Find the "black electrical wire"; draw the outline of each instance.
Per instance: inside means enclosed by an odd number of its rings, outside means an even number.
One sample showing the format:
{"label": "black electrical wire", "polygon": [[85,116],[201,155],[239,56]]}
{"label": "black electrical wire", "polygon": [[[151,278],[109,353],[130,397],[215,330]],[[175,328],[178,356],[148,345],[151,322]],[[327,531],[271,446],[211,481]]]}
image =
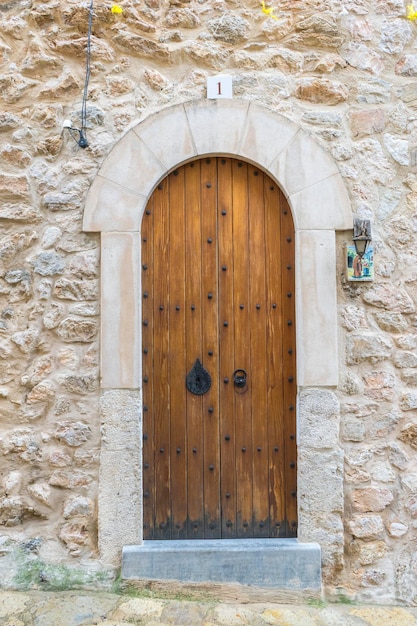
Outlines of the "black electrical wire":
{"label": "black electrical wire", "polygon": [[[90,64],[91,62],[91,36],[92,30],[93,8],[93,0],[91,0],[89,11],[89,16],[87,37],[86,58],[86,71],[83,95],[81,113],[81,128],[66,127],[68,130],[70,135],[79,146],[79,147],[84,148],[88,147],[88,143],[86,131],[87,125],[87,108],[88,88],[91,70]],[[73,133],[78,133],[78,136],[77,136]]]}
{"label": "black electrical wire", "polygon": [[91,70],[91,35],[92,31],[93,9],[93,0],[91,0],[89,11],[89,15],[87,39],[86,58],[86,72],[81,113],[81,124],[80,135],[78,143],[79,147],[85,148],[88,146],[88,142],[86,134],[87,106],[88,88]]}

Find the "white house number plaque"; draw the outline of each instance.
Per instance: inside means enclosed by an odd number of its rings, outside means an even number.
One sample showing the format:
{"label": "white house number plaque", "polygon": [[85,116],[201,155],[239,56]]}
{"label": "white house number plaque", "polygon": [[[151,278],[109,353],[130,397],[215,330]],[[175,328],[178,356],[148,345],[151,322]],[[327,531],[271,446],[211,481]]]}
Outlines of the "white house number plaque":
{"label": "white house number plaque", "polygon": [[207,78],[207,99],[228,98],[233,98],[232,76],[228,75],[218,75],[216,76],[212,76]]}

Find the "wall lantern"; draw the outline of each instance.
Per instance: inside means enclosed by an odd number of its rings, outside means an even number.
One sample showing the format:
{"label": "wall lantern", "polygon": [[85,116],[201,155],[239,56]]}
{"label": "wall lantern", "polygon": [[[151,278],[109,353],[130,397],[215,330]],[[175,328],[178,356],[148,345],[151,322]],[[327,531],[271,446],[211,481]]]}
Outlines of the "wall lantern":
{"label": "wall lantern", "polygon": [[355,219],[354,221],[353,240],[355,248],[357,254],[362,258],[367,250],[369,244],[372,240],[371,229],[371,224],[370,220]]}

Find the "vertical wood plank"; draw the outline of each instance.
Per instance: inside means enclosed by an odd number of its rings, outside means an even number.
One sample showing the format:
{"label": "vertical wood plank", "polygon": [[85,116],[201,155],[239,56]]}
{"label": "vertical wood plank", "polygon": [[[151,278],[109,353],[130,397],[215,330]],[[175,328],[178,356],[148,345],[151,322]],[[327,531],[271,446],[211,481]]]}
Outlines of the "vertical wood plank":
{"label": "vertical wood plank", "polygon": [[171,501],[172,539],[187,539],[187,447],[186,424],[186,402],[185,379],[186,372],[185,337],[185,196],[185,168],[180,168],[170,175],[169,202],[169,264],[167,270],[169,274],[169,371],[171,438],[171,484],[170,489]]}
{"label": "vertical wood plank", "polygon": [[266,342],[267,310],[269,304],[267,295],[266,272],[265,226],[264,193],[264,174],[257,168],[249,165],[248,170],[249,204],[249,256],[250,262],[249,271],[250,301],[249,314],[249,322],[251,330],[251,365],[250,378],[252,382],[252,404],[251,408],[253,433],[253,505],[254,537],[269,537],[269,500],[268,477],[268,440],[267,387],[267,367],[268,369]]}
{"label": "vertical wood plank", "polygon": [[[153,255],[153,196],[149,202],[143,218],[141,230],[142,246],[141,260],[142,266],[142,346],[143,357],[142,364],[143,388],[143,408],[148,407],[143,412],[143,526],[145,539],[154,539],[155,513],[155,491],[154,424],[153,415],[154,411],[153,402],[153,268],[154,264]],[[146,320],[147,324],[143,325]]]}
{"label": "vertical wood plank", "polygon": [[[221,521],[223,538],[233,538],[237,536],[236,521],[236,484],[237,480],[236,471],[236,435],[234,409],[234,399],[235,395],[232,379],[232,373],[234,369],[234,339],[233,260],[233,230],[232,159],[220,158],[218,164],[218,265],[219,299],[218,309],[219,313],[219,383],[220,429],[221,478]],[[228,326],[224,326],[225,321],[229,322]]]}
{"label": "vertical wood plank", "polygon": [[267,378],[267,394],[269,449],[270,532],[271,537],[285,536],[286,529],[285,520],[284,473],[285,456],[284,449],[285,442],[283,435],[283,388],[282,335],[284,331],[282,316],[282,289],[281,276],[283,269],[281,265],[281,256],[276,246],[282,246],[281,237],[279,203],[279,188],[269,179],[265,180],[265,236],[267,255],[267,282],[269,290],[269,301],[267,311],[267,359],[268,363]]}
{"label": "vertical wood plank", "polygon": [[168,178],[162,184],[162,189],[157,189],[154,198],[153,214],[154,226],[154,256],[153,331],[153,341],[154,395],[153,408],[155,436],[155,474],[156,478],[155,501],[155,527],[154,536],[158,539],[171,539],[170,488],[171,484],[170,467],[170,434],[168,368],[169,338],[169,275],[166,269],[169,262],[169,208],[168,204],[169,184]]}
{"label": "vertical wood plank", "polygon": [[201,160],[201,207],[202,229],[202,297],[201,308],[202,314],[203,362],[212,379],[211,389],[202,397],[202,411],[204,446],[204,537],[213,539],[221,537],[220,508],[220,461],[219,438],[218,373],[218,289],[216,237],[217,229],[217,159],[213,157]]}
{"label": "vertical wood plank", "polygon": [[[235,355],[234,370],[242,369],[250,372],[250,337],[251,333],[250,322],[250,308],[257,304],[250,302],[248,281],[249,273],[249,231],[248,208],[248,165],[240,161],[235,161],[232,166],[233,180],[233,252],[234,260],[233,283],[235,322],[234,327],[234,335]],[[253,381],[248,377],[247,385],[241,390],[234,386],[235,409],[236,445],[236,468],[237,482],[236,489],[237,511],[237,537],[253,537],[253,472],[252,457],[253,453],[252,430],[252,417],[251,413]]]}
{"label": "vertical wood plank", "polygon": [[285,492],[287,536],[297,536],[297,471],[296,464],[297,460],[296,441],[295,435],[296,429],[296,339],[294,279],[295,273],[295,238],[293,221],[290,208],[284,196],[280,190],[279,195],[279,206],[282,236],[282,279],[284,331],[282,335],[283,349],[283,369],[284,373],[283,390],[283,405],[284,417],[283,432],[285,444]]}
{"label": "vertical wood plank", "polygon": [[[185,167],[185,182],[186,248],[185,297],[186,317],[186,372],[190,371],[198,357],[202,363],[202,345],[201,302],[202,298],[201,287],[201,205],[200,182],[201,162],[197,161]],[[202,415],[202,396],[186,392],[187,410],[188,460],[187,474],[188,478],[188,538],[204,539],[204,457]]]}

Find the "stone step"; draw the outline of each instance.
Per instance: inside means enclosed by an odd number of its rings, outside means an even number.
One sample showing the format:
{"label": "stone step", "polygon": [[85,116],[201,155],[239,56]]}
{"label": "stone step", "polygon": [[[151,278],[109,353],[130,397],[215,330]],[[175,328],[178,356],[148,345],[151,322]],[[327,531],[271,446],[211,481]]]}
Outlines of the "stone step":
{"label": "stone step", "polygon": [[129,579],[190,582],[195,583],[234,583],[265,588],[289,590],[319,590],[321,586],[321,549],[317,543],[302,543],[295,539],[236,539],[234,540],[198,540],[146,541],[141,545],[127,546],[123,548],[122,567],[122,578]]}

